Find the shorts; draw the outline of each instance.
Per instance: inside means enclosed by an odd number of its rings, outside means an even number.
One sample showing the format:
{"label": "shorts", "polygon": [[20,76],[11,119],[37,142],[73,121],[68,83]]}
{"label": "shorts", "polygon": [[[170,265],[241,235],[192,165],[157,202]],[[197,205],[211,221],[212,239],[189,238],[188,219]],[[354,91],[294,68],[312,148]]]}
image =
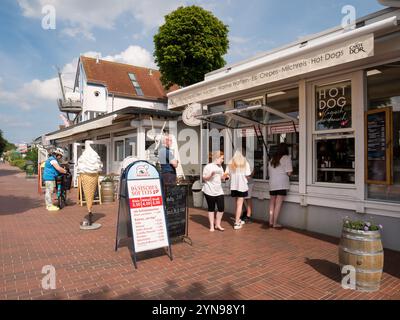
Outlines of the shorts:
{"label": "shorts", "polygon": [[204,194],[207,202],[208,208],[208,212],[214,212],[215,210],[216,205],[217,207],[218,212],[224,212],[224,195],[215,196],[211,196],[206,194]]}
{"label": "shorts", "polygon": [[282,196],[286,196],[287,194],[287,190],[285,189],[281,189],[283,190],[276,190],[270,191],[270,195],[275,196],[279,195]]}
{"label": "shorts", "polygon": [[249,184],[248,187],[249,188],[247,197],[244,198],[246,199],[251,199],[252,197],[253,190],[254,184]]}
{"label": "shorts", "polygon": [[243,192],[235,190],[231,190],[231,197],[238,198],[244,198],[248,197],[248,191]]}

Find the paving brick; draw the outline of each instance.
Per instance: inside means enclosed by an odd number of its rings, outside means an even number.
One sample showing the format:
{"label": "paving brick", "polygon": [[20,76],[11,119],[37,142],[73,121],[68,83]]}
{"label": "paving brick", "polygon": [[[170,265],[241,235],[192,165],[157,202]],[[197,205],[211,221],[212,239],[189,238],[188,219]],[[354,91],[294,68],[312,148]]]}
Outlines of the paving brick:
{"label": "paving brick", "polygon": [[[385,271],[379,292],[369,294],[341,289],[340,274],[337,268],[337,245],[340,239],[289,229],[279,231],[262,228],[260,223],[245,225],[239,232],[232,229],[232,217],[225,215],[223,222],[226,231],[210,233],[207,226],[207,212],[190,208],[189,235],[193,242],[193,247],[180,241],[172,245],[174,259],[172,263],[167,256],[147,253],[140,256],[137,271],[133,266],[127,247],[114,251],[117,211],[117,203],[94,206],[94,212],[100,214],[101,229],[91,232],[84,232],[79,229],[79,223],[86,213],[84,207],[71,205],[56,213],[47,212],[44,208],[43,195],[38,195],[36,181],[26,179],[15,169],[0,163],[0,299],[26,300],[59,299],[156,299],[215,300],[244,299],[265,300],[288,299],[304,300],[351,299],[391,299],[400,300],[400,252],[385,251]],[[44,265],[53,265],[56,270],[56,290],[43,290],[40,285],[43,278],[42,269]],[[73,189],[70,198],[75,201],[77,191]]]}

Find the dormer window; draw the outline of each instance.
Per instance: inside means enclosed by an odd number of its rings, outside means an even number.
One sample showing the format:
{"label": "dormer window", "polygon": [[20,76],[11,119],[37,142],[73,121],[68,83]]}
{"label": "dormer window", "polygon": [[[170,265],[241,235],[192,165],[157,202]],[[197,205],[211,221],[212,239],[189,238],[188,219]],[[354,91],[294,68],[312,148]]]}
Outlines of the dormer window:
{"label": "dormer window", "polygon": [[135,89],[138,96],[142,96],[144,95],[142,90],[136,78],[135,74],[131,73],[128,73],[130,79]]}

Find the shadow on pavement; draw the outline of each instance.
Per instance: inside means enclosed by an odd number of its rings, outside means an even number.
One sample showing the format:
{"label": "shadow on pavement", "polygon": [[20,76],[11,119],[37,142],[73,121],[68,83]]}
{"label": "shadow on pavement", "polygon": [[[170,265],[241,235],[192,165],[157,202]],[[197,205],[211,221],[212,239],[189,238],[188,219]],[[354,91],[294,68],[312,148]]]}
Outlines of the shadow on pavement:
{"label": "shadow on pavement", "polygon": [[17,174],[22,172],[23,171],[15,170],[8,170],[0,169],[0,177],[3,177]]}
{"label": "shadow on pavement", "polygon": [[[205,227],[205,228],[209,229],[209,225],[208,212],[207,214],[206,212],[207,216],[205,215],[191,214],[190,216],[190,220]],[[234,223],[234,217],[228,214],[224,214],[224,216],[223,216],[221,225],[222,227],[224,223],[226,223],[233,227]]]}
{"label": "shadow on pavement", "polygon": [[99,288],[97,292],[84,294],[77,299],[86,300],[105,299],[128,300],[144,300],[163,299],[167,300],[171,299],[180,300],[223,300],[221,299],[238,300],[242,298],[237,294],[230,284],[223,285],[223,288],[216,292],[207,295],[205,286],[198,282],[194,282],[184,289],[180,287],[176,281],[169,280],[165,282],[165,286],[161,286],[160,288],[164,292],[159,292],[157,295],[145,293],[140,290],[136,289],[124,294],[117,296],[110,296],[110,288],[106,286]]}
{"label": "shadow on pavement", "polygon": [[338,264],[331,262],[327,260],[317,259],[313,259],[305,258],[305,263],[311,266],[311,267],[322,275],[334,281],[339,283],[341,282],[341,278],[340,267]]}
{"label": "shadow on pavement", "polygon": [[384,265],[383,272],[391,275],[392,276],[400,279],[400,252],[395,251],[387,249],[384,249]]}
{"label": "shadow on pavement", "polygon": [[35,199],[27,197],[13,196],[8,196],[10,195],[4,196],[0,195],[0,215],[6,215],[17,214],[25,212],[29,210],[43,206],[44,208],[44,199]]}

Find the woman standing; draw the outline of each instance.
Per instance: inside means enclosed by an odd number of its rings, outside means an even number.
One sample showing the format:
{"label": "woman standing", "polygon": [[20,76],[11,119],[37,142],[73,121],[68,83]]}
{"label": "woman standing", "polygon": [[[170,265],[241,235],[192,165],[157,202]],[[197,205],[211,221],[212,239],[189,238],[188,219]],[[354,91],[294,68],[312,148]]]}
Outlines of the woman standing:
{"label": "woman standing", "polygon": [[[203,179],[205,183],[202,190],[205,195],[208,206],[208,210],[210,226],[210,230],[212,233],[216,229],[220,231],[224,231],[221,225],[221,222],[224,211],[224,194],[221,183],[222,180],[225,180],[226,176],[223,171],[222,164],[224,160],[224,156],[222,151],[216,151],[212,153],[212,162],[205,166],[203,173]],[[217,207],[217,214],[215,219],[214,215],[216,205]]]}
{"label": "woman standing", "polygon": [[277,223],[280,212],[284,199],[287,194],[287,190],[290,188],[290,184],[289,177],[293,171],[291,158],[289,157],[289,153],[287,145],[285,143],[281,143],[278,148],[277,152],[273,156],[268,166],[269,178],[270,192],[269,215],[269,223],[271,227],[278,228],[283,227]]}
{"label": "woman standing", "polygon": [[242,211],[244,200],[248,195],[248,178],[251,174],[250,165],[246,159],[240,151],[236,151],[226,170],[226,175],[230,176],[231,182],[231,197],[236,198],[236,203],[235,220],[234,229],[236,230],[240,229],[245,222],[240,219]]}

